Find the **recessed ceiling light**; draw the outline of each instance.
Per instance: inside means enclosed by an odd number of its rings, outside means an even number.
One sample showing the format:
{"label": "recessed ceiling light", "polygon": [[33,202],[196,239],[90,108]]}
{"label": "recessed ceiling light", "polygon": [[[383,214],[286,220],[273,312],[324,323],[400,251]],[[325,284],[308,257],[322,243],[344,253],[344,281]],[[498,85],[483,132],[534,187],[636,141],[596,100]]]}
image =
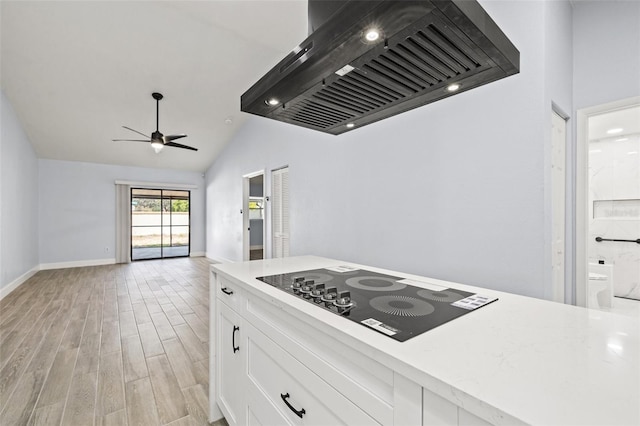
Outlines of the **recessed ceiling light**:
{"label": "recessed ceiling light", "polygon": [[380,31],[375,28],[371,28],[365,31],[365,37],[366,41],[371,42],[376,41],[380,36]]}
{"label": "recessed ceiling light", "polygon": [[452,83],[454,84],[450,84],[447,88],[448,91],[451,92],[457,91],[460,87],[460,85],[456,83]]}
{"label": "recessed ceiling light", "polygon": [[614,140],[617,142],[621,142],[626,141],[629,139],[627,138],[621,138]]}
{"label": "recessed ceiling light", "polygon": [[606,134],[616,134],[620,133],[625,129],[621,128],[614,128],[607,130]]}
{"label": "recessed ceiling light", "polygon": [[638,154],[638,151],[632,151],[628,152],[628,155],[634,155]]}
{"label": "recessed ceiling light", "polygon": [[265,100],[266,105],[275,106],[279,104],[281,102],[277,99],[275,98],[271,98],[267,100]]}
{"label": "recessed ceiling light", "polygon": [[348,128],[352,128],[356,125],[353,123],[347,123],[346,126]]}
{"label": "recessed ceiling light", "polygon": [[227,126],[228,125],[232,124],[233,122],[232,118],[228,117],[224,120],[224,122]]}

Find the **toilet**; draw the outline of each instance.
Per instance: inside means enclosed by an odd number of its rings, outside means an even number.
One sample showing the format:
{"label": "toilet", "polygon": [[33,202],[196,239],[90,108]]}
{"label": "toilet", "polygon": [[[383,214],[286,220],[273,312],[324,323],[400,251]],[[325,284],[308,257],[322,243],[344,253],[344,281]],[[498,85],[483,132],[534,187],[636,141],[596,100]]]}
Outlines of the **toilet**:
{"label": "toilet", "polygon": [[589,263],[589,277],[587,289],[587,307],[593,309],[611,308],[613,301],[613,282],[612,278],[613,272],[613,265]]}

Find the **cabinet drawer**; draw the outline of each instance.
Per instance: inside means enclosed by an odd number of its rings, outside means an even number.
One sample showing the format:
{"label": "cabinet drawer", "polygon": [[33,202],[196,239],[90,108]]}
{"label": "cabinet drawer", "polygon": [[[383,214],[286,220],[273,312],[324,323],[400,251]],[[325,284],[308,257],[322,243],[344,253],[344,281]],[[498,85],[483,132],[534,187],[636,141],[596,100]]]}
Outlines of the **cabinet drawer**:
{"label": "cabinet drawer", "polygon": [[249,379],[248,384],[247,395],[248,399],[247,416],[247,426],[283,426],[291,424],[283,414],[275,407],[273,403],[259,387]]}
{"label": "cabinet drawer", "polygon": [[287,353],[254,327],[244,324],[247,331],[247,346],[249,387],[253,385],[262,392],[290,424],[321,425],[378,425],[376,421],[319,377]]}
{"label": "cabinet drawer", "polygon": [[218,274],[216,289],[217,298],[222,301],[237,312],[241,313],[243,301],[245,300],[244,293],[240,286],[223,277]]}
{"label": "cabinet drawer", "polygon": [[257,329],[291,356],[345,397],[358,407],[365,407],[369,416],[382,424],[392,424],[394,416],[394,375],[391,369],[334,339],[331,335],[313,329],[313,325],[303,322],[271,301],[266,301],[247,293],[244,316]]}

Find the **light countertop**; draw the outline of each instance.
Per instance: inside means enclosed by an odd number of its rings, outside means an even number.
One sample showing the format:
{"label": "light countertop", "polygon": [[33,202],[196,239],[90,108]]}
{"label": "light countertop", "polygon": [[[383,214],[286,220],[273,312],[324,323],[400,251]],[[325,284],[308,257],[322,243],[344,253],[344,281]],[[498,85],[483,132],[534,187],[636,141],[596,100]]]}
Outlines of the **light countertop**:
{"label": "light countertop", "polygon": [[[330,328],[333,336],[473,413],[495,424],[522,423],[540,425],[640,425],[640,319],[618,315],[552,302],[335,260],[311,256],[212,265],[213,271],[245,283],[246,290],[266,298],[297,314],[300,319],[316,326]],[[350,265],[382,273],[500,298],[495,302],[404,342],[399,342],[319,308],[312,309],[308,303],[255,279],[261,276],[336,266]]]}

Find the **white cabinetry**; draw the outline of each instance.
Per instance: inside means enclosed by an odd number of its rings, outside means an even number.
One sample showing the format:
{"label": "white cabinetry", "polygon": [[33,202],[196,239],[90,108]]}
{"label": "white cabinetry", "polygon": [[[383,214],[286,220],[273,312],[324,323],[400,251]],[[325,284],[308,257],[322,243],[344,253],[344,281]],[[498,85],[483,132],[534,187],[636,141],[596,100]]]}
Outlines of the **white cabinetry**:
{"label": "white cabinetry", "polygon": [[224,303],[219,301],[216,307],[218,322],[217,345],[218,349],[217,356],[217,395],[218,401],[227,421],[232,425],[242,425],[246,423],[244,415],[245,384],[247,351],[246,342],[243,338],[244,328],[241,317]]}
{"label": "white cabinetry", "polygon": [[455,404],[428,390],[361,352],[336,340],[334,336],[301,321],[294,310],[277,300],[265,296],[238,282],[217,276],[215,285],[216,297],[215,312],[216,346],[212,351],[217,371],[211,373],[216,379],[214,392],[215,400],[230,425],[414,425],[435,425],[482,424],[482,420],[461,409]]}

